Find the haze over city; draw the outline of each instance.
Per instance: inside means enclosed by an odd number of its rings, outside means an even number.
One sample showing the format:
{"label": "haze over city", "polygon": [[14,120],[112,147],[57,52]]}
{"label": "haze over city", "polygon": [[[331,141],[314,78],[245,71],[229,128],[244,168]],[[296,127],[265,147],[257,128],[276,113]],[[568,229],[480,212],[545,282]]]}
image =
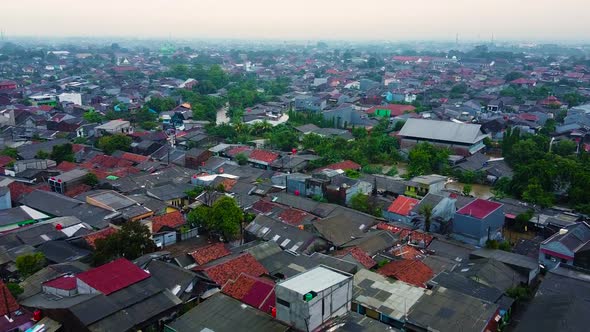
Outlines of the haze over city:
{"label": "haze over city", "polygon": [[347,1],[325,0],[302,0],[295,2],[268,0],[241,1],[237,0],[218,1],[210,0],[126,0],[82,1],[60,0],[24,0],[19,1],[4,1],[0,15],[0,28],[9,36],[56,37],[80,36],[105,37],[143,37],[262,39],[283,39],[410,40],[424,39],[433,40],[454,40],[458,33],[461,40],[472,41],[490,40],[493,34],[497,40],[540,40],[583,41],[590,22],[590,2],[583,0],[565,0],[561,1],[539,0],[477,0],[422,0],[412,1],[390,0]]}

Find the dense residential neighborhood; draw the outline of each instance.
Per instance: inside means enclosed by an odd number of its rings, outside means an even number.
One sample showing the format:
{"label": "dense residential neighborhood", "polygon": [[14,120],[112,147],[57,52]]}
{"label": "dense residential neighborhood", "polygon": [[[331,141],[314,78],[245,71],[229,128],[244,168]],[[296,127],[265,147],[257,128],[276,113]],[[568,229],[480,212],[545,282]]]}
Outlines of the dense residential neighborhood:
{"label": "dense residential neighborhood", "polygon": [[590,303],[590,75],[589,48],[538,44],[402,44],[370,45],[341,43],[227,44],[190,45],[181,41],[144,44],[138,41],[70,44],[0,41],[0,331],[473,331],[585,331]]}

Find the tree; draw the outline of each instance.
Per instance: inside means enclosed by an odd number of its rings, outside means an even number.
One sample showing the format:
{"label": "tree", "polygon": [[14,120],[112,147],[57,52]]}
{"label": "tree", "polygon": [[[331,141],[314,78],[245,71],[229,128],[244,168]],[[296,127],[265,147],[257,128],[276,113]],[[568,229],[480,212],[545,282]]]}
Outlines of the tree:
{"label": "tree", "polygon": [[556,143],[552,146],[552,150],[555,154],[566,157],[575,153],[577,147],[576,143],[570,140],[565,139]]}
{"label": "tree", "polygon": [[5,156],[12,157],[10,158],[17,159],[18,157],[18,153],[17,149],[8,147],[7,147],[0,151],[0,155]]}
{"label": "tree", "polygon": [[419,175],[430,174],[434,172],[441,172],[446,165],[449,154],[449,150],[436,147],[429,143],[424,142],[416,145],[410,152],[408,158],[408,175],[413,177]]}
{"label": "tree", "polygon": [[238,163],[240,165],[246,165],[248,162],[248,157],[243,153],[238,153],[237,155],[236,153],[235,159]]}
{"label": "tree", "polygon": [[50,158],[50,153],[48,153],[42,150],[40,150],[36,153],[35,158],[40,159],[46,159]]}
{"label": "tree", "polygon": [[101,123],[103,120],[103,116],[99,113],[95,111],[91,110],[84,113],[83,116],[84,120],[85,120],[89,123]]}
{"label": "tree", "polygon": [[523,200],[540,206],[545,208],[553,205],[553,194],[545,191],[537,179],[535,179],[529,183],[522,195]]}
{"label": "tree", "polygon": [[129,151],[132,142],[131,138],[122,134],[117,134],[115,135],[109,135],[101,137],[98,142],[98,147],[103,150],[107,154],[112,154],[115,150]]}
{"label": "tree", "polygon": [[236,238],[240,234],[241,224],[244,220],[244,213],[237,204],[234,198],[228,196],[224,196],[219,199],[210,207],[202,205],[192,210],[188,215],[187,219],[192,227],[200,226],[204,227],[211,232],[219,234],[225,238],[223,239],[230,240]]}
{"label": "tree", "polygon": [[205,221],[207,228],[222,235],[227,240],[234,239],[239,235],[244,216],[243,212],[233,197],[223,196],[214,203],[209,212],[208,216],[208,220]]}
{"label": "tree", "polygon": [[18,296],[24,292],[24,289],[17,283],[9,282],[5,284],[13,297],[17,298]]}
{"label": "tree", "polygon": [[472,189],[473,188],[471,184],[465,184],[463,187],[462,194],[465,196],[470,196]]}
{"label": "tree", "polygon": [[113,259],[123,257],[129,260],[132,260],[156,250],[156,246],[151,237],[151,233],[148,227],[142,224],[138,221],[130,221],[125,223],[119,231],[108,236],[102,239],[97,239],[95,243],[94,264],[99,265],[103,264]]}
{"label": "tree", "polygon": [[505,75],[504,79],[506,82],[510,82],[515,80],[521,78],[525,77],[524,73],[518,72],[511,72],[506,75]]}
{"label": "tree", "polygon": [[98,178],[94,173],[88,172],[84,177],[84,182],[85,184],[90,186],[93,187],[97,185],[99,181],[98,182]]}
{"label": "tree", "polygon": [[350,207],[353,209],[366,213],[371,213],[370,209],[369,200],[369,196],[361,193],[356,193],[351,197],[350,202]]}
{"label": "tree", "polygon": [[284,151],[288,151],[297,146],[298,139],[298,135],[293,129],[283,125],[274,128],[270,134],[269,133],[269,138],[272,146],[276,148]]}
{"label": "tree", "polygon": [[64,161],[74,162],[75,158],[75,157],[72,144],[68,143],[60,145],[58,145],[54,146],[50,155],[50,158],[55,161],[58,164]]}
{"label": "tree", "polygon": [[36,253],[31,253],[22,255],[17,257],[15,263],[16,263],[16,267],[22,277],[25,278],[31,275],[40,270],[44,267],[45,263],[45,257],[43,253],[39,252],[34,252]]}
{"label": "tree", "polygon": [[433,209],[432,205],[428,204],[424,204],[419,207],[419,212],[423,217],[424,215],[424,224],[425,230],[426,232],[430,232],[431,222],[431,220]]}

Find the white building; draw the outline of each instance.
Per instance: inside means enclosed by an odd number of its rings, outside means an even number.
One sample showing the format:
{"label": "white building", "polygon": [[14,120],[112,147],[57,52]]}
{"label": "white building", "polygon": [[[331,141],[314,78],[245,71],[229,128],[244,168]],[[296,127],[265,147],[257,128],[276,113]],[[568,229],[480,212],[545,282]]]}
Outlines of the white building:
{"label": "white building", "polygon": [[313,331],[332,318],[346,314],[350,309],[353,292],[353,279],[352,275],[323,266],[319,266],[299,274],[276,285],[276,318],[299,330],[306,331]]}
{"label": "white building", "polygon": [[59,101],[60,103],[65,102],[70,102],[77,105],[82,105],[82,95],[79,93],[63,93],[59,95],[58,94]]}
{"label": "white building", "polygon": [[129,121],[121,120],[113,120],[96,127],[95,126],[95,131],[97,136],[101,136],[107,134],[125,134],[125,135],[133,133],[133,128]]}

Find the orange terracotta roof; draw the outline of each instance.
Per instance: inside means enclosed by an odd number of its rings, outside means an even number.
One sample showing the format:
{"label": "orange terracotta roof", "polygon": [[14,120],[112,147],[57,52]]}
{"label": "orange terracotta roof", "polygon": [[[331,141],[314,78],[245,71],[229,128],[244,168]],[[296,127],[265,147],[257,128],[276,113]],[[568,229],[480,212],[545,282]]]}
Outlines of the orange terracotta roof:
{"label": "orange terracotta roof", "polygon": [[218,285],[223,285],[230,280],[235,280],[243,273],[254,276],[260,276],[264,274],[268,274],[268,272],[250,253],[246,253],[232,259],[203,269],[198,267],[194,270],[205,272],[208,277]]}
{"label": "orange terracotta roof", "polygon": [[117,232],[117,229],[110,227],[108,227],[104,229],[90,234],[84,235],[83,237],[88,244],[92,247],[93,247],[94,249],[96,240],[105,238]]}
{"label": "orange terracotta roof", "polygon": [[373,267],[378,263],[374,259],[361,249],[357,247],[350,247],[352,248],[347,248],[333,253],[333,256],[341,258],[349,254],[358,262],[364,266],[367,270]]}
{"label": "orange terracotta roof", "polygon": [[226,256],[232,253],[226,248],[225,244],[221,243],[216,243],[198,249],[190,253],[190,254],[198,265],[203,265],[215,260]]}
{"label": "orange terracotta roof", "polygon": [[2,280],[0,278],[0,294],[2,294],[2,300],[0,300],[0,316],[3,316],[12,313],[20,308],[20,306],[16,300]]}
{"label": "orange terracotta roof", "polygon": [[322,170],[327,169],[336,170],[340,169],[343,170],[357,170],[361,169],[361,165],[352,161],[348,160],[328,165],[322,168],[319,169]]}
{"label": "orange terracotta roof", "polygon": [[392,203],[388,208],[388,212],[394,213],[403,216],[408,216],[413,207],[420,202],[416,199],[400,195]]}
{"label": "orange terracotta roof", "polygon": [[185,219],[183,215],[180,211],[173,211],[175,212],[168,213],[163,215],[157,216],[151,218],[152,222],[152,229],[153,233],[159,232],[165,226],[173,229],[177,228],[185,224]]}
{"label": "orange terracotta roof", "polygon": [[404,246],[395,247],[389,252],[395,257],[410,260],[418,259],[421,256],[423,256],[422,252],[412,246],[408,245],[402,245]]}
{"label": "orange terracotta roof", "polygon": [[67,161],[62,161],[57,167],[57,169],[63,172],[67,172],[77,168],[79,167],[79,165],[75,163]]}
{"label": "orange terracotta roof", "polygon": [[378,269],[377,272],[388,277],[393,277],[397,279],[416,286],[426,288],[426,283],[433,277],[433,273],[432,269],[420,261],[416,260],[401,260],[399,261],[393,261]]}

